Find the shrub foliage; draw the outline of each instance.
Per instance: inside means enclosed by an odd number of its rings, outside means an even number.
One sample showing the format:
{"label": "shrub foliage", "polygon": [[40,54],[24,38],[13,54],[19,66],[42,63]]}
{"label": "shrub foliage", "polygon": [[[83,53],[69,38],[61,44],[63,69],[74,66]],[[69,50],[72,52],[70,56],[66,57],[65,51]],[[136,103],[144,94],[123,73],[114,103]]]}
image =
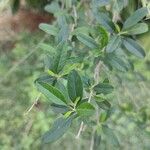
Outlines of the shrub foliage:
{"label": "shrub foliage", "polygon": [[100,143],[102,132],[109,135],[115,145],[119,145],[117,138],[112,130],[105,121],[109,118],[111,114],[109,110],[112,104],[111,99],[114,90],[116,90],[112,84],[111,73],[116,72],[116,73],[129,71],[134,69],[131,57],[133,55],[139,58],[145,58],[145,53],[143,47],[136,41],[136,35],[144,33],[148,31],[148,25],[145,23],[148,16],[149,11],[147,7],[143,7],[141,2],[138,7],[137,5],[136,11],[133,7],[133,12],[127,16],[125,13],[127,7],[132,4],[129,2],[122,0],[110,1],[112,0],[93,0],[89,1],[77,0],[67,0],[61,1],[57,0],[52,2],[45,7],[46,11],[53,14],[55,18],[55,20],[52,25],[43,23],[39,24],[39,28],[54,38],[50,43],[43,43],[39,46],[46,52],[45,63],[45,74],[36,80],[35,84],[40,92],[46,96],[54,111],[60,116],[55,120],[51,129],[43,135],[42,139],[44,143],[54,142],[64,135],[74,121],[77,119],[80,125],[78,134],[77,135],[77,139],[83,131],[84,126],[92,126],[93,130],[94,143],[92,146],[95,150]]}

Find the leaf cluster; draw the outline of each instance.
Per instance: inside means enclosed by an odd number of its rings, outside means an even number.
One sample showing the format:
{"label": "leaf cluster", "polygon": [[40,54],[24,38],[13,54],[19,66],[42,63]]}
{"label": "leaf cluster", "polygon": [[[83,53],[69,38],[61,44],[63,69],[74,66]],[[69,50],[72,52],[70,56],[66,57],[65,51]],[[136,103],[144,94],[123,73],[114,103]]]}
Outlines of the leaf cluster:
{"label": "leaf cluster", "polygon": [[[113,133],[106,124],[106,122],[110,115],[111,104],[109,98],[114,89],[114,88],[107,76],[104,80],[100,80],[98,67],[100,63],[109,70],[117,70],[123,72],[133,69],[133,66],[130,60],[130,56],[133,55],[143,59],[146,56],[143,47],[135,40],[135,36],[144,33],[148,31],[148,27],[143,18],[147,16],[148,12],[148,7],[143,7],[138,9],[123,22],[117,22],[113,19],[114,15],[112,10],[107,8],[113,3],[110,0],[94,0],[89,3],[72,0],[65,1],[61,4],[58,0],[53,2],[45,7],[46,11],[53,14],[56,19],[52,25],[41,23],[38,27],[49,35],[53,37],[53,42],[49,43],[43,43],[39,46],[46,52],[45,67],[46,75],[39,78],[34,82],[41,93],[45,95],[50,102],[51,106],[55,112],[61,114],[60,118],[56,119],[53,126],[43,137],[43,141],[47,143],[55,141],[63,135],[71,125],[74,119],[82,120],[85,123],[93,121],[92,116],[97,116],[94,114],[98,113],[98,118],[94,118],[94,128],[96,128],[95,137],[99,142],[101,134],[99,127],[103,130],[104,133],[108,134],[114,139],[114,143],[118,146],[118,141]],[[121,11],[125,7],[123,1],[115,1],[113,4],[114,8],[118,7],[118,11]],[[98,75],[95,79],[96,73]]]}

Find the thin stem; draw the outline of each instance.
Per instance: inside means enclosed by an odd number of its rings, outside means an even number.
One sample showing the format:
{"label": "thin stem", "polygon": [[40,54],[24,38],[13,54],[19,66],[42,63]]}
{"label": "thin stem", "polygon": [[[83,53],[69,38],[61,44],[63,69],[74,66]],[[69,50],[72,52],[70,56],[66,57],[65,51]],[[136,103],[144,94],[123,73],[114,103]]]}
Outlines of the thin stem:
{"label": "thin stem", "polygon": [[90,150],[93,150],[94,146],[94,139],[95,129],[94,127],[92,134],[90,146]]}
{"label": "thin stem", "polygon": [[124,35],[128,33],[127,31],[122,31],[117,34],[119,35]]}
{"label": "thin stem", "polygon": [[28,115],[28,114],[33,108],[37,103],[41,95],[41,92],[37,97],[33,104],[31,106],[24,114],[24,115]]}
{"label": "thin stem", "polygon": [[[74,22],[71,26],[71,32],[73,32],[75,27],[77,26],[77,17],[78,19],[76,7],[74,5],[72,6],[73,8],[73,12],[74,18]],[[72,35],[70,35],[69,39],[71,42]]]}
{"label": "thin stem", "polygon": [[79,139],[80,135],[83,130],[84,125],[83,120],[80,125],[79,131],[78,132],[76,136],[76,139]]}
{"label": "thin stem", "polygon": [[65,1],[63,0],[61,0],[61,9],[63,10],[65,6]]}
{"label": "thin stem", "polygon": [[93,93],[93,91],[91,90],[88,101],[88,103],[90,103]]}
{"label": "thin stem", "polygon": [[[77,135],[76,138],[77,140],[79,138],[82,131],[83,131],[84,125],[83,120],[80,125],[80,127]],[[88,101],[88,103],[90,103],[93,93],[93,91],[91,90]]]}
{"label": "thin stem", "polygon": [[94,78],[95,84],[98,84],[99,80],[100,73],[100,69],[102,65],[102,63],[103,62],[99,61],[95,68],[94,73]]}
{"label": "thin stem", "polygon": [[77,25],[77,21],[78,17],[76,8],[73,4],[73,8],[74,18],[75,27]]}

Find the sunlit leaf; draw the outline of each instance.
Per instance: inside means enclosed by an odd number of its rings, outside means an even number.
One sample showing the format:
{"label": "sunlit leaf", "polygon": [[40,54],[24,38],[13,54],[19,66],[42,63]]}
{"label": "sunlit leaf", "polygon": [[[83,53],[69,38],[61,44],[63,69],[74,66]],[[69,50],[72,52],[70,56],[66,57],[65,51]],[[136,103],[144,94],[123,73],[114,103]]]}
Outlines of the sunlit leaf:
{"label": "sunlit leaf", "polygon": [[107,111],[104,111],[100,113],[99,121],[101,122],[105,122],[107,119],[108,115]]}
{"label": "sunlit leaf", "polygon": [[100,42],[101,48],[105,47],[108,43],[109,38],[108,35],[107,31],[102,27],[100,26],[98,29],[100,33],[99,35],[100,37]]}

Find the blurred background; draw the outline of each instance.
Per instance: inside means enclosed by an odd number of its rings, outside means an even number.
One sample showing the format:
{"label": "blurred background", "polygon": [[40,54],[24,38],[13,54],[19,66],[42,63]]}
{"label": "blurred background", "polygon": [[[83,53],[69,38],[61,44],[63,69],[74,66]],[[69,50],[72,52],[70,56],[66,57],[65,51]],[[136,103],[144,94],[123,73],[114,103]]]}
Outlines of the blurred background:
{"label": "blurred background", "polygon": [[[48,103],[44,99],[44,97],[40,97],[38,102],[30,112],[26,113],[35,101],[39,93],[34,86],[34,81],[44,70],[44,66],[43,62],[44,58],[44,54],[40,48],[39,43],[44,40],[50,40],[49,37],[45,37],[44,33],[38,29],[39,23],[44,22],[50,23],[54,20],[53,16],[44,12],[43,9],[46,4],[50,3],[50,0],[0,0],[0,150],[50,150],[54,149],[61,150],[85,150],[89,148],[90,140],[90,135],[88,131],[83,133],[83,137],[80,140],[76,140],[75,137],[78,131],[79,125],[75,122],[72,129],[60,140],[52,144],[42,145],[40,138],[43,133],[49,129],[53,122],[53,118],[56,117],[50,108]],[[112,139],[104,141],[102,140],[101,149],[108,150],[116,149],[127,150],[150,150],[150,70],[150,31],[147,33],[139,36],[138,39],[142,46],[145,47],[146,53],[146,58],[143,60],[139,60],[133,57],[134,65],[134,71],[126,74],[122,73],[115,73],[111,76],[113,83],[117,89],[113,98],[113,105],[111,109],[112,113],[111,117],[108,121],[108,124],[114,129],[120,144],[120,148],[115,148],[115,143]],[[109,138],[115,138],[110,135]]]}

